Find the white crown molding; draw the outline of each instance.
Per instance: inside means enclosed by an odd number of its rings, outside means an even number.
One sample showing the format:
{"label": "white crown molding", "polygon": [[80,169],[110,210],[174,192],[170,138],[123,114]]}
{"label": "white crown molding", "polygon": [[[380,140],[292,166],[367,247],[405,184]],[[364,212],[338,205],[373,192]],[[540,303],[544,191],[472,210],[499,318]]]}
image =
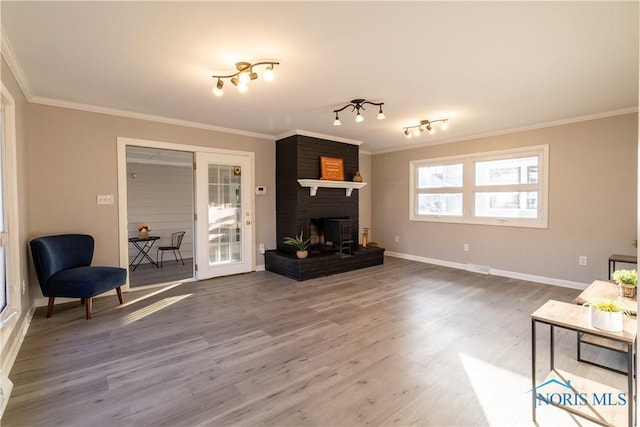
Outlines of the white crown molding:
{"label": "white crown molding", "polygon": [[14,50],[3,27],[0,26],[0,49],[1,55],[6,61],[24,95],[28,102],[33,98],[33,92],[29,82],[18,60]]}
{"label": "white crown molding", "polygon": [[188,127],[221,132],[262,139],[274,140],[274,136],[272,135],[258,133],[223,127],[183,120],[123,110],[112,108],[72,102],[36,96],[31,99],[30,102],[45,105],[65,108],[110,115],[143,120]]}
{"label": "white crown molding", "polygon": [[360,141],[344,138],[323,134],[307,131],[297,129],[290,131],[275,136],[276,140],[284,139],[285,138],[296,135],[299,135],[339,142],[355,145],[361,145],[363,141]]}
{"label": "white crown molding", "polygon": [[638,107],[632,107],[605,112],[571,118],[525,126],[516,128],[504,129],[492,132],[465,136],[457,138],[446,139],[433,142],[425,142],[417,144],[399,146],[392,148],[372,151],[373,155],[401,151],[406,151],[431,146],[472,140],[498,136],[558,126],[605,118],[634,113],[638,113]]}

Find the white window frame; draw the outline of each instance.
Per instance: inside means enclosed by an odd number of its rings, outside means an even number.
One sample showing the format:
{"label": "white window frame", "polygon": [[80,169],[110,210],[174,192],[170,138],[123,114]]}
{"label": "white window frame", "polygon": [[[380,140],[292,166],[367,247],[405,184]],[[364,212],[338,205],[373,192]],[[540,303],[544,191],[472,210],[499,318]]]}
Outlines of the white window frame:
{"label": "white window frame", "polygon": [[[535,228],[548,228],[548,191],[549,161],[549,148],[548,144],[533,146],[523,147],[480,153],[475,153],[463,155],[410,161],[409,166],[410,181],[409,190],[409,221],[418,221],[488,225]],[[447,215],[427,215],[417,213],[417,200],[420,193],[444,193],[453,191],[460,192],[460,188],[418,189],[418,168],[428,166],[450,165],[462,163],[463,167],[463,216]],[[517,218],[483,217],[475,216],[475,192],[492,191],[538,191],[537,218]],[[507,159],[512,158],[533,157],[538,156],[538,184],[501,185],[497,186],[475,186],[475,164],[482,161]]]}
{"label": "white window frame", "polygon": [[5,118],[4,159],[3,170],[4,193],[5,212],[7,223],[6,243],[7,259],[6,271],[7,305],[0,313],[0,348],[6,348],[6,342],[15,325],[21,311],[19,240],[18,236],[19,224],[18,220],[17,177],[15,101],[4,84],[0,84],[0,100],[4,110]]}

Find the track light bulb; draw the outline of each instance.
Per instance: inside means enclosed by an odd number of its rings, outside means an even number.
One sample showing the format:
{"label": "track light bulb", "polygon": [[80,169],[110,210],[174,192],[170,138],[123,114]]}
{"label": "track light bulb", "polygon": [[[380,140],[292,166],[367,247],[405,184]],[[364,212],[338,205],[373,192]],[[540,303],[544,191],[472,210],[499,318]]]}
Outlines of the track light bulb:
{"label": "track light bulb", "polygon": [[335,119],[333,123],[334,126],[340,126],[341,124],[341,122],[337,113],[336,114],[336,115]]}
{"label": "track light bulb", "polygon": [[246,84],[247,83],[251,80],[250,73],[246,71],[242,71],[238,76],[239,81]]}
{"label": "track light bulb", "polygon": [[378,120],[382,120],[386,118],[382,110],[382,108],[380,105],[379,112],[377,118]]}
{"label": "track light bulb", "polygon": [[222,96],[223,94],[223,83],[221,79],[218,79],[217,83],[213,90],[214,95],[217,96]]}
{"label": "track light bulb", "polygon": [[361,115],[359,111],[358,110],[356,117],[355,116],[355,121],[358,123],[360,123],[364,121],[364,117]]}
{"label": "track light bulb", "polygon": [[247,83],[243,82],[239,82],[237,86],[239,91],[245,93],[243,92],[247,92],[248,87]]}
{"label": "track light bulb", "polygon": [[442,130],[446,130],[448,127],[447,121],[446,120],[442,122],[441,128]]}
{"label": "track light bulb", "polygon": [[263,78],[267,81],[272,81],[274,77],[273,68],[273,66],[268,66],[264,72],[263,74]]}
{"label": "track light bulb", "polygon": [[420,132],[421,134],[422,129],[418,127],[413,130],[413,135],[415,136],[419,136]]}

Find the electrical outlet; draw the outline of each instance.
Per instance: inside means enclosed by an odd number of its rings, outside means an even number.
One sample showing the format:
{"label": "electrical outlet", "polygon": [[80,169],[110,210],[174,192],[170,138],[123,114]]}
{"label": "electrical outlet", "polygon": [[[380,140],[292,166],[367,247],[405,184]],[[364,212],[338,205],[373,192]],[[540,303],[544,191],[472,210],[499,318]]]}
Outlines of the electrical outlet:
{"label": "electrical outlet", "polygon": [[463,250],[466,251],[464,252],[469,251],[469,245],[468,243],[464,243],[463,248]]}
{"label": "electrical outlet", "polygon": [[395,238],[395,242],[399,242],[400,241],[400,237],[396,235]]}
{"label": "electrical outlet", "polygon": [[265,255],[265,247],[263,243],[262,242],[259,246],[260,255],[261,254]]}
{"label": "electrical outlet", "polygon": [[579,256],[579,265],[584,266],[588,265],[587,264],[587,256]]}

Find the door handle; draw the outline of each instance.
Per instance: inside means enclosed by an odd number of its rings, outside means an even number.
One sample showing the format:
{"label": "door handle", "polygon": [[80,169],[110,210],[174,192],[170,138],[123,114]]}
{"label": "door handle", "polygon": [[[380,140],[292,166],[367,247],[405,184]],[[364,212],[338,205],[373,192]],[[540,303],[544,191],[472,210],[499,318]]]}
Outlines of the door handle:
{"label": "door handle", "polygon": [[249,221],[248,219],[246,222],[246,225],[250,225],[251,223],[250,219]]}

